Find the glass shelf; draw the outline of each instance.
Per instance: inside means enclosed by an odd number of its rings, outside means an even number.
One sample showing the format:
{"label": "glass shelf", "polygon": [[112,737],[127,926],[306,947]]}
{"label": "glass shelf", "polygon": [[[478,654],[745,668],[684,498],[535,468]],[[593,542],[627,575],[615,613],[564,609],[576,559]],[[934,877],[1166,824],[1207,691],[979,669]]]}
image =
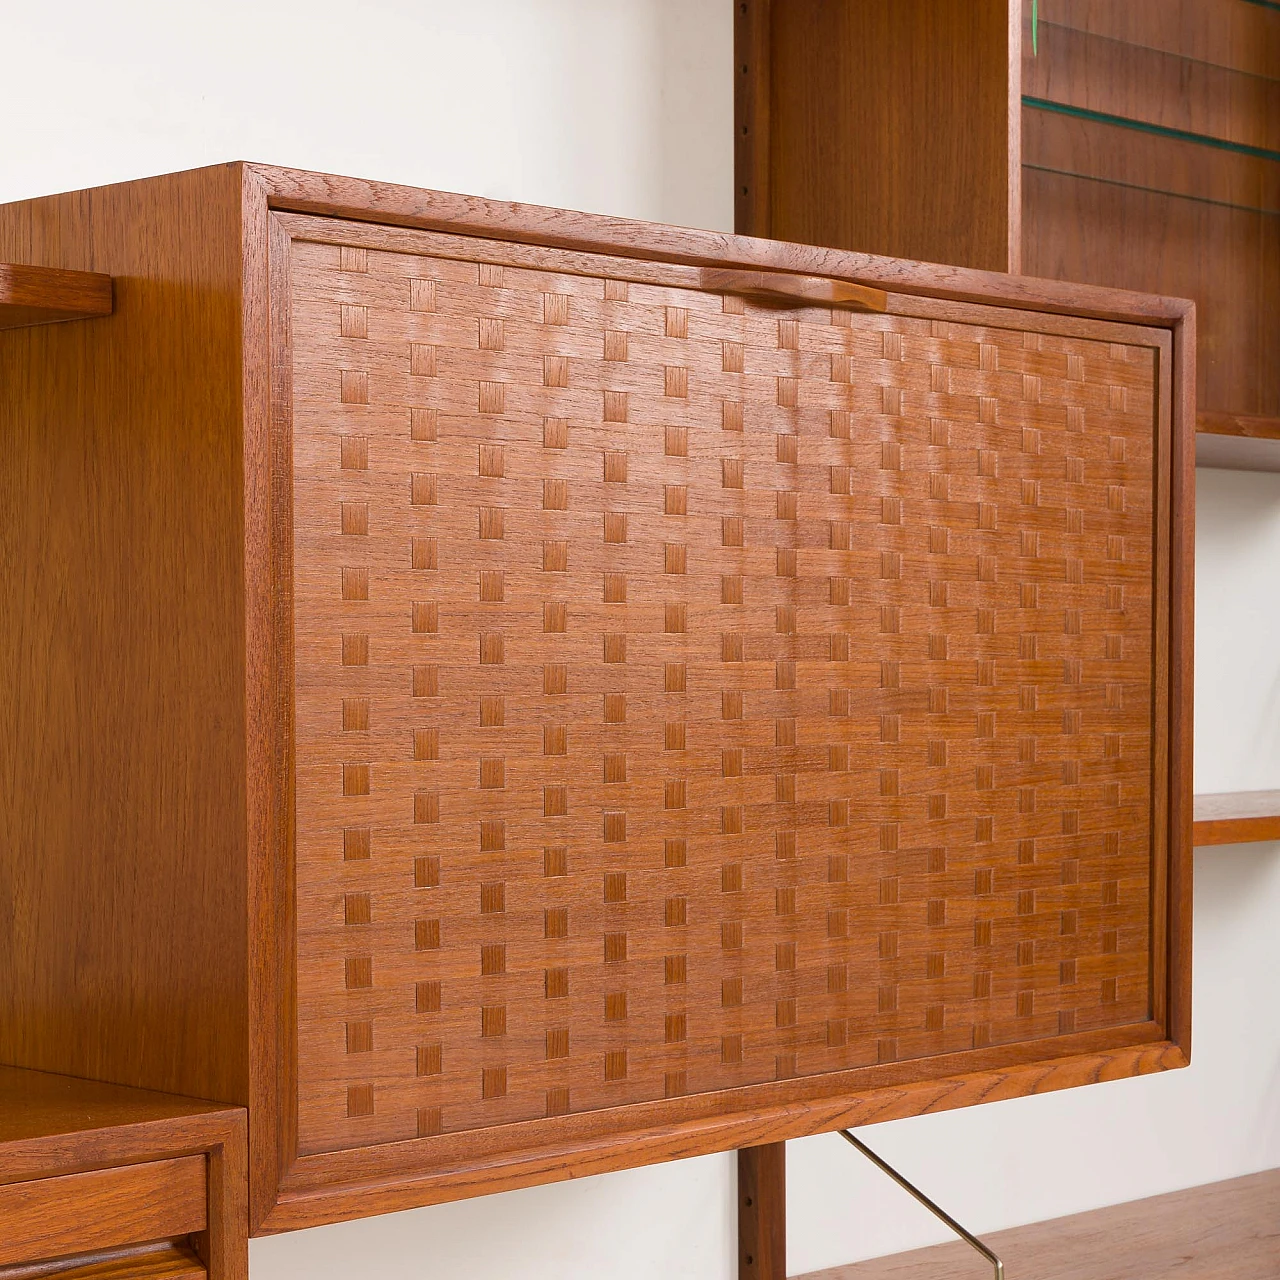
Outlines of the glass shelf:
{"label": "glass shelf", "polygon": [[1023,98],[1023,163],[1026,168],[1113,184],[1272,217],[1280,213],[1280,152],[1245,147],[1218,139],[1028,97]]}
{"label": "glass shelf", "polygon": [[[1029,42],[1024,44],[1021,89],[1024,107],[1057,111],[1204,146],[1226,149],[1261,160],[1280,161],[1280,6],[1271,22],[1269,14],[1263,31],[1247,43],[1238,32],[1222,51],[1253,61],[1248,70],[1118,37],[1114,32],[1144,33],[1122,13],[1091,11],[1087,19],[1112,34],[1051,22],[1040,23],[1039,54],[1031,57]],[[1168,30],[1171,38],[1188,37],[1192,10],[1169,14]],[[1274,45],[1271,53],[1259,46]]]}
{"label": "glass shelf", "polygon": [[[1237,4],[1219,3],[1208,13],[1206,5],[1182,6],[1158,4],[1132,5],[1121,3],[1095,6],[1064,0],[1040,0],[1037,42],[1041,58],[1067,35],[1078,35],[1152,55],[1178,59],[1193,67],[1275,82],[1280,64],[1280,8],[1278,0],[1238,0]],[[1031,16],[1032,0],[1023,0],[1023,41],[1024,65],[1029,65],[1033,47]],[[1069,22],[1074,16],[1080,20],[1075,26]]]}

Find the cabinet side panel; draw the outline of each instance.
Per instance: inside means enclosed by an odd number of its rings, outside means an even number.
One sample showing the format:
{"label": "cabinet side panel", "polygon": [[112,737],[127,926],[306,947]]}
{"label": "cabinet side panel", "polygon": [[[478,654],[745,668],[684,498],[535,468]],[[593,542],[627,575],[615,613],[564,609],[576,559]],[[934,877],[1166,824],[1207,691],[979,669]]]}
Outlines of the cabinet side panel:
{"label": "cabinet side panel", "polygon": [[919,0],[889,5],[832,5],[802,0],[769,6],[767,15],[740,14],[737,90],[739,232],[1000,271],[1019,269],[1017,190],[1020,146],[1016,127],[1019,78],[1018,23],[1007,0],[958,5]]}
{"label": "cabinet side panel", "polygon": [[241,466],[240,169],[230,166],[0,207],[0,259],[107,272],[115,277],[116,313],[107,319],[0,333],[0,559],[8,594],[0,620],[0,844],[0,1062],[237,1102],[246,1094],[245,760]]}

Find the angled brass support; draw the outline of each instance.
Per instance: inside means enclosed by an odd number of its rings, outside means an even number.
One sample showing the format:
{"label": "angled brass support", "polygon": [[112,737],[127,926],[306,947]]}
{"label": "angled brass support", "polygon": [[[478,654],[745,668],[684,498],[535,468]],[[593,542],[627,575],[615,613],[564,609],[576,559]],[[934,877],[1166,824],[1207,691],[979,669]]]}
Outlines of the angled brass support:
{"label": "angled brass support", "polygon": [[994,1267],[994,1280],[1004,1280],[1004,1268],[1001,1259],[984,1243],[965,1228],[848,1130],[839,1130],[840,1135],[865,1156],[883,1172],[911,1195],[989,1262]]}

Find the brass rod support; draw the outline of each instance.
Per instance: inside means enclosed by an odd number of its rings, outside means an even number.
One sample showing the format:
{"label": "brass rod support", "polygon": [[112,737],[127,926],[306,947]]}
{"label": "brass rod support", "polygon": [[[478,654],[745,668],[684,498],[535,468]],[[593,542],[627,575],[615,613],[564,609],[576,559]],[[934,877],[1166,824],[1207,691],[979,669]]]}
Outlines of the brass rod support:
{"label": "brass rod support", "polygon": [[840,1135],[952,1230],[956,1234],[994,1266],[994,1280],[1004,1280],[1004,1268],[1001,1259],[984,1243],[965,1228],[848,1130],[839,1130]]}

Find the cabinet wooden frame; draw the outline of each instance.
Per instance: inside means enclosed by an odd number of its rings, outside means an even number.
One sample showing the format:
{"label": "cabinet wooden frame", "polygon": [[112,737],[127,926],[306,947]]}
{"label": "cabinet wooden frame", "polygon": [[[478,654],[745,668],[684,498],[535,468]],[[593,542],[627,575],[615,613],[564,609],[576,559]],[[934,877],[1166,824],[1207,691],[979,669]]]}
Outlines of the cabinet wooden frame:
{"label": "cabinet wooden frame", "polygon": [[[1126,1047],[1105,1046],[1089,1036],[1065,1037],[1059,1062],[1019,1068],[1016,1054],[995,1050],[963,1057],[984,1066],[947,1079],[962,1064],[937,1061],[937,1082],[899,1086],[901,1068],[870,1068],[856,1098],[841,1097],[826,1086],[812,1095],[774,1088],[732,1113],[665,1123],[630,1133],[625,1156],[604,1132],[542,1143],[511,1151],[500,1174],[474,1156],[424,1174],[415,1168],[413,1144],[298,1158],[289,1126],[294,1075],[287,1032],[277,1044],[279,1088],[273,1100],[250,1109],[260,1125],[274,1110],[280,1167],[280,1195],[258,1229],[272,1230],[472,1194],[480,1177],[486,1191],[782,1138],[962,1104],[975,1098],[1005,1097],[1183,1064],[1189,1058],[1188,837],[1188,763],[1190,692],[1175,679],[1170,690],[1170,776],[1187,779],[1170,794],[1169,860],[1170,954],[1167,1005],[1147,1028],[1134,1028]],[[1133,299],[1133,310],[1114,294],[956,269],[939,271],[890,260],[593,218],[583,218],[294,172],[254,169],[266,189],[268,298],[285,298],[289,223],[275,211],[431,230],[683,264],[728,264],[832,276],[891,291],[891,306],[906,312],[946,314],[945,304],[923,302],[921,295],[1047,312],[1067,312],[1166,329],[1171,364],[1168,458],[1185,460],[1171,472],[1170,546],[1188,547],[1191,472],[1185,464],[1189,373],[1183,353],[1193,340],[1194,312],[1179,300]],[[287,317],[277,308],[272,315],[272,428],[281,432],[263,448],[282,463],[288,448]],[[1189,582],[1175,572],[1170,606],[1178,616],[1171,629],[1170,672],[1189,672]],[[261,778],[290,776],[288,724],[278,723],[270,766],[250,773]],[[285,856],[254,860],[285,874],[265,891],[278,902],[288,900],[289,832],[276,830]],[[286,632],[278,631],[255,668],[285,673],[291,648]],[[292,493],[280,474],[270,515],[262,524],[282,534]],[[272,561],[287,575],[287,539],[278,539]],[[275,1007],[285,1018],[293,1007],[291,991],[279,992]],[[386,245],[386,234],[371,227],[363,242]],[[277,580],[276,602],[291,598],[286,578]],[[284,975],[288,965],[266,962],[260,967]],[[279,939],[279,959],[289,955],[287,937]],[[333,235],[350,244],[349,227]]]}
{"label": "cabinet wooden frame", "polygon": [[[250,164],[236,164],[165,179],[184,203],[205,190],[219,236],[235,236],[233,335],[215,373],[238,383],[225,430],[234,437],[242,520],[235,528],[242,620],[232,624],[244,663],[232,719],[240,731],[243,810],[227,809],[226,853],[245,889],[229,919],[233,932],[215,960],[234,976],[242,955],[247,1025],[231,1005],[224,1016],[221,1076],[211,1084],[193,1064],[138,1060],[105,1044],[93,1069],[131,1083],[220,1095],[249,1106],[251,1223],[259,1234],[728,1148],[749,1146],[851,1125],[1182,1066],[1190,1052],[1190,737],[1192,472],[1194,308],[1176,300],[523,206]],[[555,1138],[513,1139],[500,1156],[460,1148],[455,1159],[423,1169],[421,1139],[316,1155],[298,1155],[293,892],[291,729],[290,385],[286,369],[289,318],[280,305],[290,235],[299,218],[347,220],[370,244],[385,243],[398,227],[515,244],[687,267],[738,267],[825,276],[888,292],[890,313],[952,319],[964,315],[1014,327],[1030,313],[1041,330],[1102,337],[1119,324],[1160,352],[1161,481],[1166,495],[1158,540],[1167,554],[1168,651],[1158,662],[1156,685],[1167,692],[1160,728],[1166,746],[1155,754],[1154,793],[1168,832],[1155,870],[1153,1019],[1111,1032],[1074,1033],[1041,1045],[981,1049],[930,1061],[924,1080],[918,1062],[860,1069],[857,1080],[822,1079],[752,1087],[733,1108],[637,1123],[624,1142],[588,1114],[570,1118]],[[3,239],[5,220],[75,217],[51,205],[0,211],[1,256],[17,256],[22,236]],[[80,1067],[54,1061],[64,1050],[35,1036],[21,1049],[30,1065]],[[53,264],[116,272],[108,255],[83,252]],[[83,203],[122,201],[126,187],[81,194]],[[120,288],[117,321],[130,316],[130,291]],[[28,253],[40,254],[39,236],[27,234]],[[0,1048],[23,1040],[10,1030]]]}

